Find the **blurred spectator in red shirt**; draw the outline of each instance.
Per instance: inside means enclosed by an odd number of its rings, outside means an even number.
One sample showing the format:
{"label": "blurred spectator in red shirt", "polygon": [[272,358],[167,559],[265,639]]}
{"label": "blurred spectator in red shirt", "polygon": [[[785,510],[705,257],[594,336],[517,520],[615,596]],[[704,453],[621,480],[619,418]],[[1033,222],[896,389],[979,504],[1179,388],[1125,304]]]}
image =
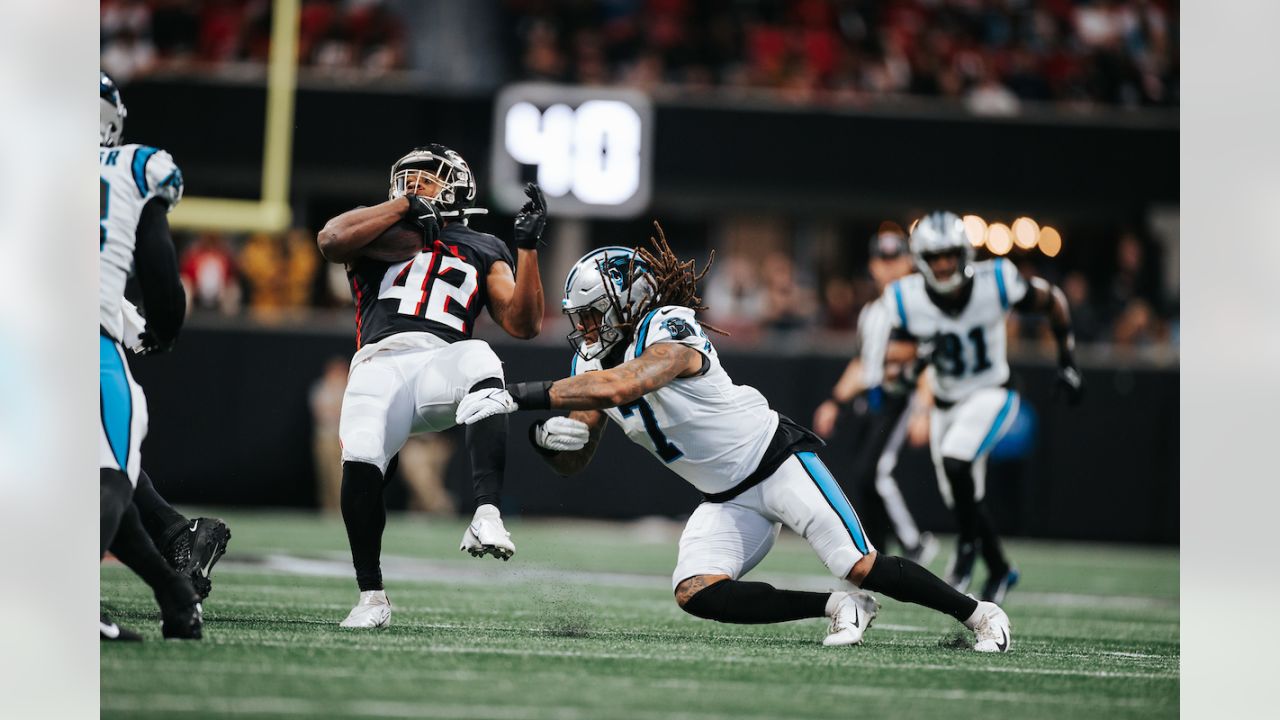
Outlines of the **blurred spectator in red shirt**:
{"label": "blurred spectator in red shirt", "polygon": [[226,238],[218,232],[206,232],[199,235],[196,241],[183,252],[180,264],[180,274],[189,300],[188,307],[217,310],[225,314],[233,314],[238,311],[240,303],[240,290],[237,270]]}

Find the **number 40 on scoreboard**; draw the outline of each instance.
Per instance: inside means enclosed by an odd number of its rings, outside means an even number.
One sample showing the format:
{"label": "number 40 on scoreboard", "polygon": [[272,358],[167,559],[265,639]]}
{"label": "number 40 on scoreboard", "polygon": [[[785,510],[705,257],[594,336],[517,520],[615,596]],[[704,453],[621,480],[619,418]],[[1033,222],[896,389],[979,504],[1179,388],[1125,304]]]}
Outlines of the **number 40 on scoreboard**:
{"label": "number 40 on scoreboard", "polygon": [[638,91],[526,83],[508,86],[499,93],[495,109],[492,168],[494,196],[503,212],[515,212],[524,202],[523,185],[530,180],[538,182],[547,197],[550,213],[567,217],[625,218],[638,216],[647,208],[651,194],[652,110],[648,97]]}

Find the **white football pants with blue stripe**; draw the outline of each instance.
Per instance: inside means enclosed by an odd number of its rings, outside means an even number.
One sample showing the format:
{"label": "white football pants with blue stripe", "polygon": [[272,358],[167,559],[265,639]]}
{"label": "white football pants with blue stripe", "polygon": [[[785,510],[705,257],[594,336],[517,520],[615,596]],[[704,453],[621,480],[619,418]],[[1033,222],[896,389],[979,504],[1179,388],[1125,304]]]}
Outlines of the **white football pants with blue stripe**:
{"label": "white football pants with blue stripe", "polygon": [[140,446],[147,432],[148,418],[145,396],[131,374],[121,344],[110,338],[100,334],[100,468],[124,471],[135,488],[141,467]]}
{"label": "white football pants with blue stripe", "polygon": [[985,496],[985,475],[987,458],[998,441],[1012,425],[1018,413],[1020,398],[1016,392],[1002,387],[978,389],[966,398],[948,409],[932,408],[930,418],[930,449],[942,497],[948,508],[953,507],[954,503],[951,488],[943,467],[943,458],[951,458],[971,462],[976,501],[981,501]]}
{"label": "white football pants with blue stripe", "polygon": [[770,477],[731,500],[722,503],[702,502],[690,517],[680,539],[677,563],[672,579],[673,589],[686,579],[699,575],[726,575],[735,581],[754,568],[771,550],[783,524],[805,538],[831,572],[838,578],[845,579],[860,559],[874,550],[867,538],[857,515],[835,479],[813,452],[792,454]]}

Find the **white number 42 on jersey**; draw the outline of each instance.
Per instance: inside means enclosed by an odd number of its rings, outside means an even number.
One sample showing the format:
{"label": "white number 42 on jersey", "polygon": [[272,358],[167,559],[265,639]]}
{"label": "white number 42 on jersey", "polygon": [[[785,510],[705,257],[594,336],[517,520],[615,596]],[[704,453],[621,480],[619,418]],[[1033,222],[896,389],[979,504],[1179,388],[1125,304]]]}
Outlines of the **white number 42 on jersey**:
{"label": "white number 42 on jersey", "polygon": [[[382,278],[378,299],[399,299],[398,313],[422,317],[465,332],[465,320],[449,312],[449,302],[459,303],[464,308],[468,308],[478,289],[477,269],[464,260],[449,254],[431,251],[422,253],[409,260],[390,266]],[[457,285],[445,281],[441,276],[451,270],[461,271],[462,281]]]}

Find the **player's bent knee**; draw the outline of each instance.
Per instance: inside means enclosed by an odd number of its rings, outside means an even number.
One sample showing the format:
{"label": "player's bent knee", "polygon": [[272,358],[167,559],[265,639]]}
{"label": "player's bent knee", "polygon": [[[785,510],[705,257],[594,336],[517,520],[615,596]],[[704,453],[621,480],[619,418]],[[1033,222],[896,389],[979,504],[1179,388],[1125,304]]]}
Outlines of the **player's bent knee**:
{"label": "player's bent knee", "polygon": [[722,581],[730,579],[729,575],[698,575],[686,579],[680,582],[675,589],[675,598],[678,605],[687,612],[702,617],[706,617],[690,609],[690,604],[700,592]]}
{"label": "player's bent knee", "polygon": [[385,472],[388,460],[385,456],[383,438],[375,433],[363,432],[353,432],[342,438],[342,462],[359,462],[376,466],[381,471]]}
{"label": "player's bent knee", "polygon": [[847,576],[847,580],[859,587],[863,586],[867,576],[876,562],[877,552],[872,550],[857,561],[853,566]]}

